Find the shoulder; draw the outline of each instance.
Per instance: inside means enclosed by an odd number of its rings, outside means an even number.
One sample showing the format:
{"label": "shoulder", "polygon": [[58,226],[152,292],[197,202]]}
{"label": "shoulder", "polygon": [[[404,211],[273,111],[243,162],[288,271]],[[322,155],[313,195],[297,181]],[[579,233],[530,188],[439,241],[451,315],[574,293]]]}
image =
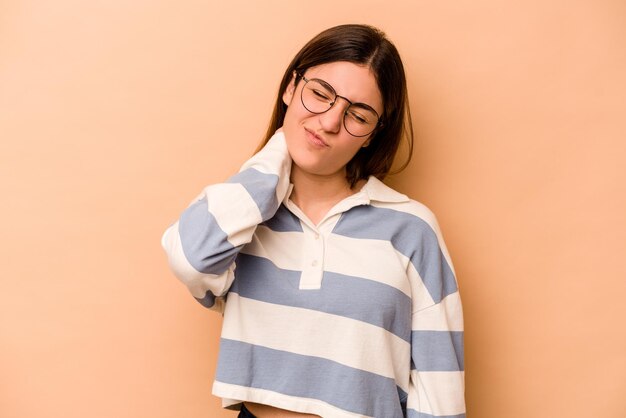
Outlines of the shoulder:
{"label": "shoulder", "polygon": [[405,195],[395,190],[374,177],[370,177],[364,188],[369,197],[371,207],[387,213],[387,215],[400,221],[412,223],[417,222],[417,223],[424,222],[430,226],[433,230],[438,231],[438,226],[435,214],[424,204]]}

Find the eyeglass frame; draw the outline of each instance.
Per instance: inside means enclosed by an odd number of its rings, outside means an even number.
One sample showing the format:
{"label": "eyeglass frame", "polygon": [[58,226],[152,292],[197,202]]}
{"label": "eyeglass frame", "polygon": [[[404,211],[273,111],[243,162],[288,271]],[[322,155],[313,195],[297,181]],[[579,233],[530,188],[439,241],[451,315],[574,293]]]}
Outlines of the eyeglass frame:
{"label": "eyeglass frame", "polygon": [[[338,95],[334,87],[324,80],[316,78],[307,79],[304,75],[298,72],[295,72],[297,76],[301,78],[305,82],[301,90],[300,95],[301,103],[307,111],[313,114],[322,114],[328,112],[336,103],[338,98],[342,98],[350,104],[343,113],[342,122],[345,129],[351,136],[359,138],[368,136],[375,132],[378,128],[384,126],[381,118],[377,111],[371,106],[365,103],[358,102],[354,103],[349,99],[344,96]],[[331,88],[335,96],[334,100],[330,104],[329,108],[321,112],[315,112],[308,109],[304,102],[303,95],[304,89],[308,81],[316,81],[321,82]],[[373,129],[369,133],[362,135],[355,135],[350,132],[346,126],[346,115],[349,108],[354,105],[359,105],[371,109],[377,117],[377,121]]]}

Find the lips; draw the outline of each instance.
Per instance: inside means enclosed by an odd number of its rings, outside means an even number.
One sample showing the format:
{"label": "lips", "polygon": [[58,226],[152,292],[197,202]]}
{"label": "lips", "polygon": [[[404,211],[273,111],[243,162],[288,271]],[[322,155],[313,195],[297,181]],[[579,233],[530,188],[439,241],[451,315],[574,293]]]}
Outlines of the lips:
{"label": "lips", "polygon": [[306,137],[308,141],[308,142],[317,147],[324,148],[329,146],[324,140],[323,138],[312,131],[306,128],[304,128],[306,133]]}

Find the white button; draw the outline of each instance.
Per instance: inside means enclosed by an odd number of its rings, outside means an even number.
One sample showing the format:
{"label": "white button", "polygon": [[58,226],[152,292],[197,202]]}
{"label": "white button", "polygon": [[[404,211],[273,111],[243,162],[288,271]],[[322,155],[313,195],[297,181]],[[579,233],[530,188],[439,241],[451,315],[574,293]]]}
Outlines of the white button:
{"label": "white button", "polygon": [[313,260],[311,264],[313,267],[317,266],[318,262],[317,260]]}
{"label": "white button", "polygon": [[319,239],[319,234],[317,233],[315,233],[314,237],[316,240]]}

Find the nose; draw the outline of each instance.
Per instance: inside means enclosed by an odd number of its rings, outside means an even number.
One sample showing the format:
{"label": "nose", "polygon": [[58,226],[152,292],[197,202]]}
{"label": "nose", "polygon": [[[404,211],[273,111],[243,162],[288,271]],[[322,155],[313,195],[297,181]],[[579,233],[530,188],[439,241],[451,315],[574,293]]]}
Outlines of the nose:
{"label": "nose", "polygon": [[341,129],[343,122],[344,114],[348,105],[350,104],[340,102],[338,97],[337,100],[329,110],[319,115],[319,119],[321,127],[324,131],[334,133],[338,133]]}

